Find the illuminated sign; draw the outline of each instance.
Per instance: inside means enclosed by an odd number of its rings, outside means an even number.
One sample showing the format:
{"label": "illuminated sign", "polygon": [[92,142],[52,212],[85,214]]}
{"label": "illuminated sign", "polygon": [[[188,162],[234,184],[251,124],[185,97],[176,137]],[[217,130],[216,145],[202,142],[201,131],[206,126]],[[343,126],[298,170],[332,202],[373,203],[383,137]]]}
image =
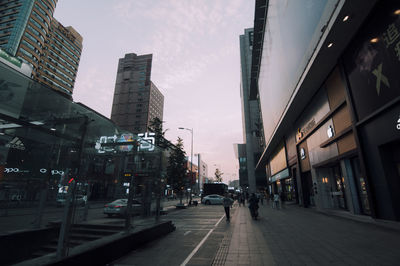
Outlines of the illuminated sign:
{"label": "illuminated sign", "polygon": [[301,148],[300,152],[300,156],[303,161],[306,157],[305,150],[304,148]]}
{"label": "illuminated sign", "polygon": [[[155,147],[155,133],[149,132],[145,132],[147,133],[142,133],[138,134],[139,139],[135,140],[133,135],[134,134],[123,134],[118,137],[117,135],[109,136],[101,136],[99,140],[96,141],[95,148],[98,152],[98,153],[115,152],[118,150],[123,152],[127,152],[132,151],[135,145],[135,141],[139,142],[139,147],[138,145],[137,151],[154,151]],[[122,143],[126,143],[128,142],[132,142],[132,145],[120,145],[116,144],[115,147],[112,145],[105,145],[103,144]]]}
{"label": "illuminated sign", "polygon": [[14,173],[12,172],[17,173],[19,172],[19,168],[5,168],[4,171],[6,173]]}
{"label": "illuminated sign", "polygon": [[[134,142],[133,135],[131,134],[122,134],[118,140],[117,142],[121,143],[122,142]],[[134,146],[132,145],[122,145],[124,146],[119,146],[119,150],[122,151],[128,152],[132,150]]]}
{"label": "illuminated sign", "polygon": [[399,119],[397,121],[397,125],[396,126],[397,130],[400,130],[400,116]]}
{"label": "illuminated sign", "polygon": [[305,127],[301,129],[299,128],[297,133],[296,135],[296,139],[298,143],[311,129],[313,129],[316,123],[315,120],[315,118],[312,118],[312,120],[308,122],[308,123]]}
{"label": "illuminated sign", "polygon": [[51,170],[52,175],[64,175],[64,171],[55,170]]}
{"label": "illuminated sign", "polygon": [[[51,172],[52,175],[59,175],[63,176],[64,175],[64,171],[60,170],[56,170],[52,169]],[[38,171],[41,171],[39,172],[43,174],[47,173],[48,170],[44,168],[42,168]]]}
{"label": "illuminated sign", "polygon": [[[4,172],[7,173],[28,173],[31,171],[27,170],[22,170],[18,168],[4,168]],[[53,170],[55,169],[51,170],[51,175],[58,175],[62,176],[64,175],[64,171],[60,170]],[[45,174],[49,171],[48,170],[44,168],[41,168],[39,171],[40,173]]]}
{"label": "illuminated sign", "polygon": [[58,193],[67,193],[68,191],[69,186],[63,186],[59,187]]}
{"label": "illuminated sign", "polygon": [[134,146],[135,145],[121,145],[116,144],[117,147],[102,145],[104,144],[121,143],[132,142],[132,144],[135,142],[133,134],[122,134],[122,135],[118,137],[117,135],[109,136],[101,136],[99,140],[96,141],[95,148],[98,152],[99,153],[114,152],[118,149],[120,151],[124,152],[128,152],[132,150]]}
{"label": "illuminated sign", "polygon": [[102,144],[113,143],[115,143],[118,138],[115,134],[114,136],[101,136],[99,140],[96,141],[95,148],[98,152],[99,153],[113,152],[114,150],[114,148],[112,147],[102,146]]}
{"label": "illuminated sign", "polygon": [[327,132],[328,137],[331,138],[334,136],[334,130],[332,126],[333,125],[329,125]]}
{"label": "illuminated sign", "polygon": [[142,150],[153,151],[155,148],[155,133],[149,132],[145,132],[147,133],[141,133],[137,135],[140,137],[141,137],[140,142],[140,146],[138,147],[138,151],[144,151]]}

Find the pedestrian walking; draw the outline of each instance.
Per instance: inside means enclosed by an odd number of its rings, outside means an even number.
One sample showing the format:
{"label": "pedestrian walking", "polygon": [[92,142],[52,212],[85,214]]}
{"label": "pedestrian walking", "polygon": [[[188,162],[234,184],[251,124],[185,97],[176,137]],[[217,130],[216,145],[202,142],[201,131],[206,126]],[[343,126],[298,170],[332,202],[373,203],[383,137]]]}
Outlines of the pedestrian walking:
{"label": "pedestrian walking", "polygon": [[261,205],[263,205],[263,201],[264,195],[263,193],[258,194],[260,195],[260,201]]}
{"label": "pedestrian walking", "polygon": [[278,210],[279,208],[279,198],[280,200],[279,194],[275,193],[274,192],[273,201],[273,208],[274,208]]}
{"label": "pedestrian walking", "polygon": [[227,223],[228,222],[230,221],[230,209],[233,203],[233,201],[228,195],[228,193],[226,193],[223,200],[223,204],[226,216]]}
{"label": "pedestrian walking", "polygon": [[258,204],[259,200],[255,193],[252,193],[249,199],[249,207],[252,218],[256,220],[258,217],[258,210],[259,206]]}

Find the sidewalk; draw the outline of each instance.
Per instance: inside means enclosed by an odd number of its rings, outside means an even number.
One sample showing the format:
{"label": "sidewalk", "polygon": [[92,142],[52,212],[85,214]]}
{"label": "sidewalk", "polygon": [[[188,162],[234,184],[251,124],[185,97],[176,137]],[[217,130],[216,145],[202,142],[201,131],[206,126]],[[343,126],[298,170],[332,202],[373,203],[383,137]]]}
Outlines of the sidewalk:
{"label": "sidewalk", "polygon": [[306,209],[293,205],[287,205],[284,209],[276,210],[265,204],[259,208],[260,218],[253,221],[247,207],[237,207],[231,221],[231,228],[224,239],[229,239],[228,243],[221,243],[220,251],[225,248],[226,252],[219,252],[212,265],[335,265],[339,264],[352,265],[399,265],[400,257],[400,232],[394,228],[382,227],[379,221],[358,221],[332,215],[325,215],[312,209]]}

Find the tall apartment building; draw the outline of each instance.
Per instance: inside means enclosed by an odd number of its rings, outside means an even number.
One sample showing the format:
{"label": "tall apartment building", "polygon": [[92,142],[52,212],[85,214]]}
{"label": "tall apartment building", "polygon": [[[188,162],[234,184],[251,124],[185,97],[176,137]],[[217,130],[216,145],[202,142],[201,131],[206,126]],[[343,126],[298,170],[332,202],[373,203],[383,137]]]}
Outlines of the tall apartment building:
{"label": "tall apartment building", "polygon": [[112,108],[111,119],[120,127],[137,134],[147,132],[149,123],[153,118],[158,117],[161,121],[163,117],[164,97],[151,80],[152,54],[144,55],[138,55],[130,53],[119,59],[117,75]]}
{"label": "tall apartment building", "polygon": [[[243,139],[246,149],[246,153],[247,174],[244,176],[242,170],[242,179],[248,179],[247,182],[243,180],[239,183],[244,184],[248,184],[250,192],[256,192],[257,187],[262,188],[266,186],[265,172],[263,169],[255,170],[255,166],[261,155],[263,143],[262,139],[262,124],[260,114],[259,99],[250,99],[250,82],[252,61],[253,37],[254,32],[252,28],[250,29],[245,29],[244,34],[240,36],[241,75],[241,82],[240,91],[242,110]],[[240,172],[239,174],[239,180],[240,178]]]}
{"label": "tall apartment building", "polygon": [[0,48],[13,56],[30,65],[32,69],[31,78],[48,85],[54,89],[62,92],[67,96],[71,97],[79,64],[82,47],[82,38],[80,34],[70,26],[65,27],[52,17],[56,6],[57,0],[0,0]]}

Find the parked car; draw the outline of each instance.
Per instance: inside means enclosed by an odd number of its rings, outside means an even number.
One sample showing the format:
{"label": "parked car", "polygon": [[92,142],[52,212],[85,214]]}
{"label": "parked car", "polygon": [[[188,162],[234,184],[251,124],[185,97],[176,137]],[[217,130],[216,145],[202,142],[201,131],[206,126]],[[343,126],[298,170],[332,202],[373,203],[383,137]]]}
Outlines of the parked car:
{"label": "parked car", "polygon": [[[84,195],[76,195],[75,198],[75,202],[74,200],[75,206],[85,206],[87,201],[87,197]],[[65,206],[67,194],[63,194],[59,193],[61,194],[57,195],[56,202],[57,207],[60,207]]]}
{"label": "parked car", "polygon": [[[118,199],[114,201],[105,205],[104,208],[104,214],[108,215],[108,217],[110,217],[114,215],[122,216],[126,216],[127,214],[127,207],[128,199]],[[142,209],[142,205],[140,201],[133,199],[132,204],[131,210],[131,214],[134,215],[140,214]]]}
{"label": "parked car", "polygon": [[221,204],[223,203],[223,199],[224,197],[220,195],[215,194],[211,194],[211,195],[204,196],[201,202],[204,204],[208,205],[213,204]]}

